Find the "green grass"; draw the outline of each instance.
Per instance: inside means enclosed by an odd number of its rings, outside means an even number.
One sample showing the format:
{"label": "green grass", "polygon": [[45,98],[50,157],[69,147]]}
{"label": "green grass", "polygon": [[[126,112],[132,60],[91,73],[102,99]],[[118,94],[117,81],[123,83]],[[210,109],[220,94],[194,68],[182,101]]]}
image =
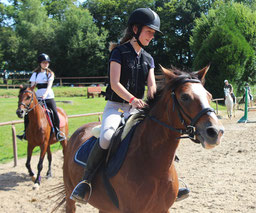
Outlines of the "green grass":
{"label": "green grass", "polygon": [[[55,86],[54,91],[56,96],[55,101],[56,99],[57,106],[63,108],[68,115],[85,114],[85,113],[102,112],[106,103],[105,99],[96,97],[88,99],[85,96],[87,90],[83,87],[79,88],[80,87],[60,87],[56,88]],[[18,105],[18,99],[17,97],[19,89],[0,89],[0,104],[1,108],[0,113],[0,123],[19,119],[15,113]],[[6,126],[0,126],[0,163],[11,161],[13,158],[12,133],[11,125]],[[98,116],[88,116],[90,117],[72,118],[69,119],[69,135],[71,136],[74,131],[82,125],[86,123],[91,122],[98,121]],[[20,158],[26,156],[27,150],[27,141],[21,141],[17,140],[18,156]],[[15,125],[17,135],[22,132],[24,128],[23,123]],[[53,151],[61,148],[60,144],[58,143],[52,145],[51,148]],[[219,104],[219,110],[225,110],[225,106]],[[72,104],[63,103],[58,101],[72,101]],[[40,148],[36,147],[33,153],[38,153]],[[215,103],[212,103],[212,107],[215,108]],[[7,96],[10,98],[2,98]]]}
{"label": "green grass", "polygon": [[[85,87],[53,87],[53,91],[54,91],[56,97],[78,97],[85,96],[87,93],[87,88]],[[0,87],[0,98],[1,96],[6,97],[17,97],[19,90],[20,89],[1,89]],[[104,91],[104,88],[103,89]]]}

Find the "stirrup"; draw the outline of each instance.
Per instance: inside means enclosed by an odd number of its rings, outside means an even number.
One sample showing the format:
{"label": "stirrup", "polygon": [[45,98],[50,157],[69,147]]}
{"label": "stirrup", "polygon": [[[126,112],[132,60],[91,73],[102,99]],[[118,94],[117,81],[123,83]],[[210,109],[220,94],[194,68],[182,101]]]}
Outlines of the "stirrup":
{"label": "stirrup", "polygon": [[179,190],[180,192],[180,189],[183,189],[183,194],[182,192],[179,197],[178,195],[175,201],[177,202],[185,199],[189,197],[190,190],[189,190],[187,185],[183,180],[179,178],[179,182],[180,180],[184,185],[186,187],[183,188],[179,188]]}
{"label": "stirrup", "polygon": [[59,130],[56,134],[56,138],[58,141],[62,141],[66,139],[66,137],[64,133],[60,131]]}
{"label": "stirrup", "polygon": [[[84,203],[82,204],[87,204],[91,196],[92,192],[92,188],[91,183],[87,182],[89,181],[83,180],[80,182],[79,182],[72,192],[70,196],[70,200],[71,199],[77,202]],[[88,185],[90,190],[89,189],[89,194],[87,199],[85,200],[86,199],[81,199],[81,198],[74,195],[74,191],[76,190],[79,185],[80,185],[82,184],[86,184]]]}

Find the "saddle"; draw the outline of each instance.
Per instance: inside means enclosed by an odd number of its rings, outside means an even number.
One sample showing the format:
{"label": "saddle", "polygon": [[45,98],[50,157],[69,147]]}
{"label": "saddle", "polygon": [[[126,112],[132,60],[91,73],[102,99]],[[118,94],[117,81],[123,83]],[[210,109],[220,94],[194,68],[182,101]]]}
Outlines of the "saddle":
{"label": "saddle", "polygon": [[40,102],[40,103],[44,110],[48,121],[51,127],[53,133],[54,131],[55,133],[54,125],[54,121],[53,123],[54,119],[54,115],[51,109],[49,109],[45,103],[46,102]]}
{"label": "saddle", "polygon": [[[133,114],[135,115],[130,116],[124,125],[120,125],[114,134],[111,140],[107,155],[106,160],[101,166],[100,173],[101,171],[104,184],[107,192],[114,205],[118,208],[119,204],[118,199],[114,190],[110,182],[109,183],[109,178],[110,178],[116,175],[122,166],[129,148],[130,142],[133,136],[136,127],[140,124],[143,119],[143,117],[138,114]],[[90,138],[81,145],[75,155],[74,160],[75,162],[84,167],[85,167],[89,154],[97,139],[98,135],[98,131],[99,127],[97,125],[96,129],[93,129],[94,136]]]}

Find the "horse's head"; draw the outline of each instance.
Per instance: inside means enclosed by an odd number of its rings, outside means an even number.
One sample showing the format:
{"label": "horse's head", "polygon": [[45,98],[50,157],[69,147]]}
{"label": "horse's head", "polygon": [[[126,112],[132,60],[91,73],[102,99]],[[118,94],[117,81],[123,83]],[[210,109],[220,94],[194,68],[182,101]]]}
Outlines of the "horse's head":
{"label": "horse's head", "polygon": [[214,147],[220,143],[222,137],[224,132],[224,128],[218,119],[214,111],[210,106],[212,95],[205,89],[203,85],[205,80],[205,76],[210,66],[208,66],[197,72],[188,73],[177,70],[169,70],[162,67],[162,70],[165,76],[165,84],[163,92],[164,92],[163,96],[167,98],[167,105],[169,105],[167,110],[171,111],[176,112],[176,121],[172,124],[176,131],[180,131],[182,135],[186,135],[195,142],[201,143],[203,147],[208,149]]}
{"label": "horse's head", "polygon": [[19,118],[23,118],[27,112],[28,113],[30,110],[32,106],[33,108],[34,103],[36,100],[36,98],[34,90],[35,86],[31,87],[23,87],[21,84],[18,98],[18,107],[16,111],[16,113]]}
{"label": "horse's head", "polygon": [[229,96],[230,94],[230,89],[228,88],[224,88],[224,93],[225,97]]}

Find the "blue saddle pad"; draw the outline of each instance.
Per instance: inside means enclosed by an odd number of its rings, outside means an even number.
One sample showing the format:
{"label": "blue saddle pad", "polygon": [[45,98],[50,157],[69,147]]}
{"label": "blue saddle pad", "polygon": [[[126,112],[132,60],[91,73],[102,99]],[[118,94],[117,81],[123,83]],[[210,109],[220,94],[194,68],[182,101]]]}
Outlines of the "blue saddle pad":
{"label": "blue saddle pad", "polygon": [[74,160],[75,162],[84,167],[86,166],[86,164],[89,154],[95,143],[97,138],[93,136],[90,138],[81,145],[77,151],[75,155]]}
{"label": "blue saddle pad", "polygon": [[[121,167],[124,160],[130,144],[131,139],[133,135],[135,129],[139,123],[139,121],[137,124],[132,127],[130,131],[120,144],[120,145],[116,152],[111,156],[107,165],[105,165],[106,170],[105,168],[106,176],[109,177],[114,177]],[[75,162],[84,167],[86,166],[86,163],[90,152],[96,141],[96,139],[94,136],[90,138],[82,145],[80,147],[77,151],[75,156],[74,159]]]}

